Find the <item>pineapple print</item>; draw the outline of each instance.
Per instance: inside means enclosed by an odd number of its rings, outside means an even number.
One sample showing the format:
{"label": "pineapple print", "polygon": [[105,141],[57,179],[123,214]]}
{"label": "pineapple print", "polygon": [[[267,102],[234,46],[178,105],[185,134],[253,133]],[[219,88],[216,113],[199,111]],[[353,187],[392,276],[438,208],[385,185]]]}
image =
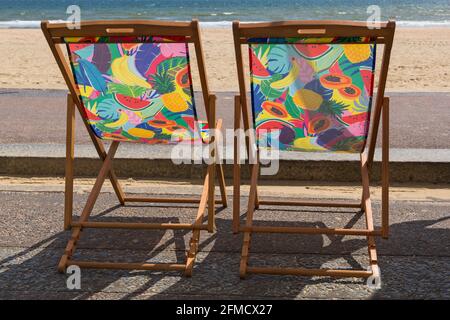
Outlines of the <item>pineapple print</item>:
{"label": "pineapple print", "polygon": [[311,90],[307,89],[300,89],[294,94],[293,99],[294,103],[299,107],[303,109],[310,110],[316,110],[320,107],[323,102],[323,100],[322,96]]}
{"label": "pineapple print", "polygon": [[350,62],[353,63],[359,63],[364,61],[370,58],[371,53],[371,49],[370,45],[362,44],[346,44],[348,45],[344,45],[344,51],[345,55]]}
{"label": "pineapple print", "polygon": [[161,94],[161,98],[163,103],[166,108],[172,112],[176,113],[184,111],[189,108],[188,102],[183,98],[184,92],[180,91],[175,84],[175,80],[167,71],[163,71],[163,72],[155,74],[152,78],[151,83],[154,90]]}

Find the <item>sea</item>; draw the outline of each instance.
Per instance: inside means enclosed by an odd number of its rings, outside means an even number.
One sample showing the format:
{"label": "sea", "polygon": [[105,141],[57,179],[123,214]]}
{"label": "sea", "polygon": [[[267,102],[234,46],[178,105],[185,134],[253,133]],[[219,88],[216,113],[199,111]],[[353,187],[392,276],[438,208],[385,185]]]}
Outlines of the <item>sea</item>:
{"label": "sea", "polygon": [[354,20],[365,21],[369,18],[373,19],[379,13],[380,20],[395,19],[400,27],[450,27],[450,0],[428,0],[424,1],[410,0],[254,0],[196,0],[192,1],[176,0],[163,0],[157,1],[137,0],[15,0],[0,0],[0,28],[38,28],[40,20],[66,21],[72,12],[66,12],[70,5],[75,5],[80,7],[81,20],[121,19],[152,19],[186,21],[195,18],[199,19],[204,27],[228,27],[233,20],[247,21],[306,20],[317,20],[321,19],[334,20]]}

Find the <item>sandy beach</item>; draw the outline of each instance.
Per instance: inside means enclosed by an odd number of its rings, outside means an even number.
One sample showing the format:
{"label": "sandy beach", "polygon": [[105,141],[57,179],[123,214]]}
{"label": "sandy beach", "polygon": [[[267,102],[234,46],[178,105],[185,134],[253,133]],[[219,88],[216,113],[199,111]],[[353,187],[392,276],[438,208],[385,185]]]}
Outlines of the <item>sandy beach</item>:
{"label": "sandy beach", "polygon": [[[399,28],[396,32],[387,87],[387,91],[405,91],[409,92],[438,91],[450,91],[450,60],[447,55],[450,50],[450,28]],[[40,29],[1,29],[0,34],[0,54],[2,58],[0,62],[0,88],[65,89],[65,84]],[[209,81],[212,91],[237,91],[237,79],[232,34],[229,28],[204,28],[202,32]],[[194,72],[194,83],[198,83],[197,76]]]}

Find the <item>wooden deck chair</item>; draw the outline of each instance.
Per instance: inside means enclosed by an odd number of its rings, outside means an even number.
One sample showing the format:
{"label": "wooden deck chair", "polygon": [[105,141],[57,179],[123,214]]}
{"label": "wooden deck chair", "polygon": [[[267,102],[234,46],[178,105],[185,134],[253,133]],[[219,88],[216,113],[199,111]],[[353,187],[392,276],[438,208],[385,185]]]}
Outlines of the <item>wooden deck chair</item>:
{"label": "wooden deck chair", "polygon": [[[227,204],[222,167],[215,152],[216,142],[214,138],[215,130],[220,130],[222,122],[215,119],[215,106],[216,96],[209,91],[206,76],[198,22],[123,21],[82,21],[80,29],[70,29],[63,23],[55,24],[42,21],[42,29],[69,89],[67,101],[67,149],[64,228],[72,230],[72,236],[59,263],[58,270],[62,273],[68,265],[90,268],[161,270],[180,270],[190,277],[198,248],[200,231],[213,232],[215,226],[214,217],[215,203]],[[113,169],[113,158],[121,141],[151,144],[191,143],[199,141],[211,150],[201,198],[144,198],[128,196],[123,191]],[[108,262],[74,261],[72,257],[83,228],[178,229],[193,230],[185,264],[116,263]],[[168,203],[199,203],[197,215],[193,223],[144,223],[92,222],[88,220],[104,181],[108,176],[121,205],[131,202]],[[72,223],[74,140],[74,128],[75,106],[79,111],[98,154],[103,163],[90,195],[78,221]],[[198,121],[193,93],[189,52],[189,43],[194,44],[207,118],[205,122]],[[215,170],[220,184],[221,200],[214,200]],[[109,152],[105,151],[102,140],[112,140]],[[207,223],[202,222],[207,207]]]}
{"label": "wooden deck chair", "polygon": [[[235,97],[235,130],[241,128],[241,113],[245,129],[254,128],[256,133],[248,139],[247,153],[251,147],[257,150],[274,147],[286,151],[343,152],[360,154],[363,193],[361,202],[277,201],[260,200],[258,196],[257,187],[260,167],[258,163],[251,165],[251,182],[245,226],[240,226],[240,156],[239,143],[235,143],[233,225],[233,232],[244,232],[240,269],[240,275],[243,279],[247,273],[311,275],[343,277],[368,277],[378,275],[377,257],[374,236],[388,237],[388,145],[389,99],[384,95],[389,62],[396,22],[379,23],[376,29],[371,29],[364,23],[340,21],[286,21],[263,23],[233,23],[233,29],[240,91],[240,95]],[[366,236],[371,269],[366,270],[343,270],[295,268],[277,268],[248,266],[251,235],[256,232],[265,233],[288,233]],[[254,211],[261,205],[340,207],[359,208],[365,213],[366,229],[328,227],[319,228],[258,226],[253,224]],[[369,189],[369,170],[373,161],[374,153],[381,116],[382,120],[382,197],[381,228],[374,226]],[[248,107],[242,45],[248,45],[252,112]],[[373,114],[371,108],[375,76],[376,48],[378,44],[384,45]]]}

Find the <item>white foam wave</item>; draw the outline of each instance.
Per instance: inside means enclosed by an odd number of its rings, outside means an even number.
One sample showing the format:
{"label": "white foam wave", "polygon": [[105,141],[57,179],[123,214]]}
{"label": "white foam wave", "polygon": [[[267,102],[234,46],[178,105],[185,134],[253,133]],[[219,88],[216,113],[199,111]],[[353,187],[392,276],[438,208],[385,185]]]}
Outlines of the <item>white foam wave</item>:
{"label": "white foam wave", "polygon": [[200,25],[205,28],[226,28],[231,27],[232,23],[231,21],[220,21],[208,22],[204,21],[206,22],[200,22]]}
{"label": "white foam wave", "polygon": [[[429,28],[438,27],[450,27],[450,21],[445,20],[447,21],[396,21],[397,26],[400,27],[407,27],[405,28],[413,27],[422,28],[431,27]],[[209,28],[214,28],[227,27],[231,26],[232,22],[230,21],[219,21],[215,22],[202,22],[200,23],[202,27]],[[253,22],[263,22],[261,21],[250,21]]]}
{"label": "white foam wave", "polygon": [[[0,21],[0,29],[19,29],[36,28],[40,28],[41,21],[12,20],[14,21]],[[397,25],[400,27],[450,27],[450,21],[446,20],[442,21],[397,21]],[[226,28],[231,26],[232,22],[230,21],[205,21],[201,22],[201,26],[207,28]],[[53,20],[50,22],[57,22],[61,23],[66,21],[63,20]]]}
{"label": "white foam wave", "polygon": [[[19,29],[36,28],[40,28],[41,21],[34,21],[18,20],[14,20],[12,21],[0,21],[0,29]],[[50,22],[58,23],[62,23],[66,21],[62,20],[50,20]]]}
{"label": "white foam wave", "polygon": [[401,27],[450,27],[450,21],[446,20],[442,21],[397,21],[397,25]]}

